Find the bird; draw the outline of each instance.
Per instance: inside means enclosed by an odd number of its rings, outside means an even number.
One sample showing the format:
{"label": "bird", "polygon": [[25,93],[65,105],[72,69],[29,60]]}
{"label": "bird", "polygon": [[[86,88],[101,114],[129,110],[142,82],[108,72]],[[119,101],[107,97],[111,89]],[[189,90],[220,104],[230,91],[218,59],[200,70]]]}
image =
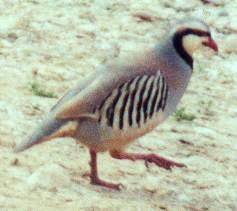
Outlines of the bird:
{"label": "bird", "polygon": [[218,46],[216,42],[212,37],[210,29],[207,23],[198,18],[192,17],[187,17],[177,21],[157,44],[147,52],[141,54],[133,60],[121,61],[111,61],[100,69],[88,76],[75,87],[67,92],[56,104],[33,132],[29,135],[19,144],[14,149],[15,152],[21,152],[37,144],[53,140],[58,137],[73,137],[77,143],[87,146],[90,156],[90,184],[97,185],[110,189],[121,190],[121,184],[111,182],[101,179],[98,172],[97,159],[98,153],[109,151],[112,158],[118,159],[135,161],[140,160],[145,161],[145,164],[153,163],[162,168],[167,169],[171,169],[174,167],[185,167],[184,164],[166,158],[154,153],[149,154],[125,152],[129,145],[140,137],[150,132],[159,125],[176,110],[177,105],[180,101],[187,87],[193,72],[193,53],[204,46],[218,53]]}

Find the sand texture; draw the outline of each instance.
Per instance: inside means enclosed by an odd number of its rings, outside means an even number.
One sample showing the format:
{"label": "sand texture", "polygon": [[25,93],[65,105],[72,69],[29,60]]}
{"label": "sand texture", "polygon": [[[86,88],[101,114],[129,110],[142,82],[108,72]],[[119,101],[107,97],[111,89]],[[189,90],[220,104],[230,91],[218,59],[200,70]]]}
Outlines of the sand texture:
{"label": "sand texture", "polygon": [[[197,0],[177,0],[173,1],[163,0],[125,1],[105,0],[0,0],[0,179],[0,210],[46,211],[53,210],[124,210],[215,211],[237,210],[237,13],[237,0],[214,0],[207,4]],[[175,168],[171,171],[164,170],[152,164],[147,169],[143,162],[122,161],[111,158],[108,153],[99,154],[99,175],[106,180],[122,183],[124,187],[118,192],[91,185],[87,174],[89,170],[89,156],[87,148],[78,144],[71,138],[61,138],[32,148],[20,154],[13,153],[12,148],[24,138],[41,120],[49,110],[66,91],[109,60],[141,52],[154,46],[161,38],[172,22],[188,15],[204,18],[213,31],[213,36],[219,45],[220,51],[218,55],[203,49],[195,54],[194,72],[187,91],[178,108],[185,108],[185,112],[195,117],[190,121],[182,119],[178,121],[174,115],[152,132],[136,141],[128,150],[134,152],[156,153],[186,164],[187,168]],[[42,96],[42,88],[46,96]]]}

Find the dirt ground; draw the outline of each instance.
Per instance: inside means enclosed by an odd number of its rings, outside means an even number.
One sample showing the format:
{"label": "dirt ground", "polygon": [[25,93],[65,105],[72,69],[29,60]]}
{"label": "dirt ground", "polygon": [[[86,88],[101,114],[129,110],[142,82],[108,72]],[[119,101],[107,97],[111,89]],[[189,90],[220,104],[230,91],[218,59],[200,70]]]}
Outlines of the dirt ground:
{"label": "dirt ground", "polygon": [[[172,1],[166,0],[157,1],[149,0],[140,1],[92,0],[1,0],[0,5],[0,147],[0,210],[40,210],[165,210],[176,211],[189,210],[193,211],[210,210],[216,211],[237,210],[237,81],[237,0],[213,0],[208,5],[198,0],[185,1],[181,0]],[[160,154],[186,164],[189,167],[180,169],[175,168],[170,172],[151,164],[147,170],[143,162],[120,161],[112,159],[107,153],[99,154],[99,169],[101,177],[114,182],[121,182],[124,186],[121,191],[113,191],[90,185],[87,174],[89,170],[89,157],[87,148],[76,144],[73,139],[63,138],[34,147],[23,153],[14,154],[11,149],[31,131],[54,104],[60,96],[91,72],[108,60],[129,54],[139,53],[155,45],[161,38],[172,22],[188,15],[203,18],[210,26],[213,32],[213,36],[219,45],[220,51],[218,55],[203,49],[195,55],[195,67],[192,79],[180,106],[185,108],[185,112],[194,115],[195,119],[191,121],[183,120],[178,122],[174,115],[151,133],[141,138],[128,149],[133,152],[151,152]],[[39,89],[47,89],[46,97],[40,96]]]}

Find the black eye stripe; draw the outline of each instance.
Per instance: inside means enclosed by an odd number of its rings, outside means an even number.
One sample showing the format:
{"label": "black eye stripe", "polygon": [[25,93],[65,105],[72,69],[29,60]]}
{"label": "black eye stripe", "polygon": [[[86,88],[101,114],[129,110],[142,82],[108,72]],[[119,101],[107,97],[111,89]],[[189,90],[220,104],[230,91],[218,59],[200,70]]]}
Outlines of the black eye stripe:
{"label": "black eye stripe", "polygon": [[209,37],[211,36],[210,32],[205,31],[196,29],[185,29],[181,31],[179,31],[176,33],[180,35],[178,36],[184,36],[192,34],[192,35],[196,35],[202,37],[206,36]]}

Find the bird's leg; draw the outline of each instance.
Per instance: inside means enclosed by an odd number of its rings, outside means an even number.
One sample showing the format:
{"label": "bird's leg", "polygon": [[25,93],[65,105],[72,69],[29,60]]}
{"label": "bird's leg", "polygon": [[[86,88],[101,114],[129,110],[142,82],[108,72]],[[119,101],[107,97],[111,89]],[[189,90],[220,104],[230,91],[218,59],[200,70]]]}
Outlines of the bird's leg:
{"label": "bird's leg", "polygon": [[120,159],[126,159],[134,161],[139,160],[143,160],[145,161],[145,165],[148,166],[147,164],[150,163],[154,163],[159,166],[163,168],[168,169],[168,170],[175,166],[176,167],[185,167],[185,165],[181,163],[178,163],[174,161],[167,159],[156,154],[144,154],[132,153],[128,153],[120,151],[111,151],[110,153],[113,158]]}
{"label": "bird's leg", "polygon": [[116,184],[107,182],[99,178],[98,174],[97,165],[97,153],[95,151],[91,150],[90,151],[90,155],[91,159],[90,163],[91,169],[90,180],[91,178],[91,184],[98,185],[108,188],[113,189],[119,190],[120,188],[120,184]]}

